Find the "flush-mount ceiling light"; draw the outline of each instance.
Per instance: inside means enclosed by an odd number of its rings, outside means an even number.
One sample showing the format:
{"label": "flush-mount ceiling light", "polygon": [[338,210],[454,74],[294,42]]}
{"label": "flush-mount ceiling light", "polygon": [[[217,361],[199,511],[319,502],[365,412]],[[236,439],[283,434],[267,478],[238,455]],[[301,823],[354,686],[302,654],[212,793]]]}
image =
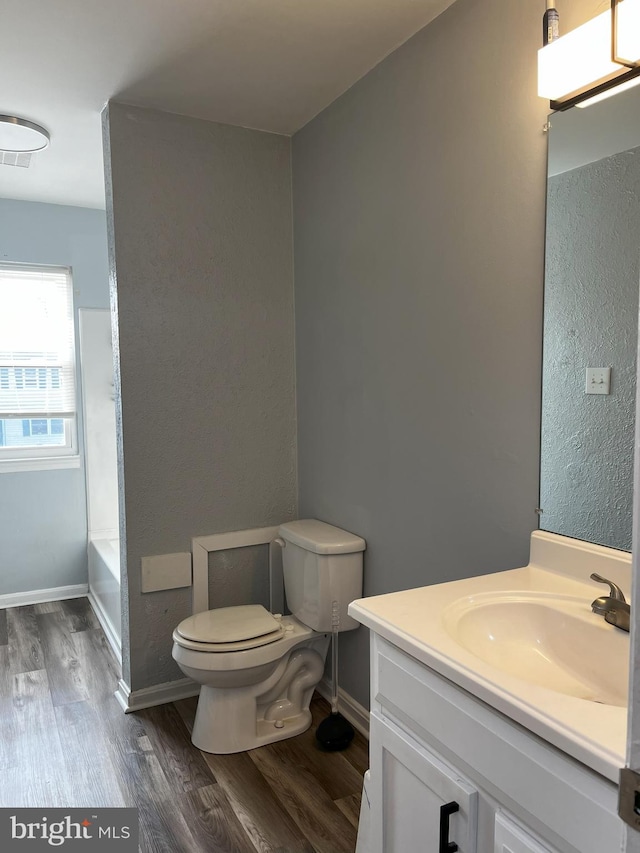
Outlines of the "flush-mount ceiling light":
{"label": "flush-mount ceiling light", "polygon": [[19,117],[6,115],[0,115],[0,152],[32,153],[44,150],[49,145],[50,135],[46,129],[35,123]]}
{"label": "flush-mount ceiling light", "polygon": [[612,95],[633,84],[640,83],[640,0],[611,0],[611,9],[544,47],[539,52],[539,95],[550,100],[552,109],[563,110]]}

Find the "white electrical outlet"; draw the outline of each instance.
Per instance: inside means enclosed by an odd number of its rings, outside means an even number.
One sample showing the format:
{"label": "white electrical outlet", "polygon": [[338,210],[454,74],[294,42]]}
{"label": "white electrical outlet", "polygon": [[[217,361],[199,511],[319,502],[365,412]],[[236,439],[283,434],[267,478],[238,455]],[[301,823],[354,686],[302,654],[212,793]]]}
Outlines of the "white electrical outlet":
{"label": "white electrical outlet", "polygon": [[586,373],[585,394],[591,394],[609,395],[610,391],[611,367],[605,367],[603,368],[587,368]]}

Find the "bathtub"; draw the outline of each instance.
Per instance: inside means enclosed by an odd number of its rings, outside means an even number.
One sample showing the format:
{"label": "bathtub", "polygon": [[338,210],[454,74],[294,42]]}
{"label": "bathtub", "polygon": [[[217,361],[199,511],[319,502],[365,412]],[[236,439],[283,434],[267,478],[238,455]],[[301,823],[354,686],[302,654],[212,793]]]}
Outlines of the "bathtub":
{"label": "bathtub", "polygon": [[118,661],[121,662],[121,613],[120,590],[120,544],[118,538],[91,538],[88,545],[89,599],[92,606]]}

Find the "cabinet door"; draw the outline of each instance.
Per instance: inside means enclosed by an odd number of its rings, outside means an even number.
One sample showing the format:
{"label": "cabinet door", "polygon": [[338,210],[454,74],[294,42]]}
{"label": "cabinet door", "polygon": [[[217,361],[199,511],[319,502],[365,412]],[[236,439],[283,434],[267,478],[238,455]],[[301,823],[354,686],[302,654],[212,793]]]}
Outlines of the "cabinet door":
{"label": "cabinet door", "polygon": [[374,712],[371,716],[370,746],[371,752],[371,853],[476,853],[477,819],[477,791],[452,768],[394,725],[382,720]]}
{"label": "cabinet door", "polygon": [[495,822],[495,834],[494,853],[555,853],[550,848],[544,847],[526,832],[520,828],[503,813],[497,812]]}

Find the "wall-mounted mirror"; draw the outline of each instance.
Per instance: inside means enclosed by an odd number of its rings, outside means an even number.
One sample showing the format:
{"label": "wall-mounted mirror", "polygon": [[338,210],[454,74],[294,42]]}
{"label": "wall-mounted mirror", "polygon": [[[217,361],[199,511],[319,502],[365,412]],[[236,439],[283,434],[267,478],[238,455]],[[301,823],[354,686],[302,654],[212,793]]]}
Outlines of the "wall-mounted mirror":
{"label": "wall-mounted mirror", "polygon": [[[550,117],[547,203],[541,459],[541,529],[630,551],[631,544],[638,307],[640,276],[640,86],[585,108],[576,108]],[[587,368],[610,368],[610,386],[606,394],[606,373],[587,378]]]}

